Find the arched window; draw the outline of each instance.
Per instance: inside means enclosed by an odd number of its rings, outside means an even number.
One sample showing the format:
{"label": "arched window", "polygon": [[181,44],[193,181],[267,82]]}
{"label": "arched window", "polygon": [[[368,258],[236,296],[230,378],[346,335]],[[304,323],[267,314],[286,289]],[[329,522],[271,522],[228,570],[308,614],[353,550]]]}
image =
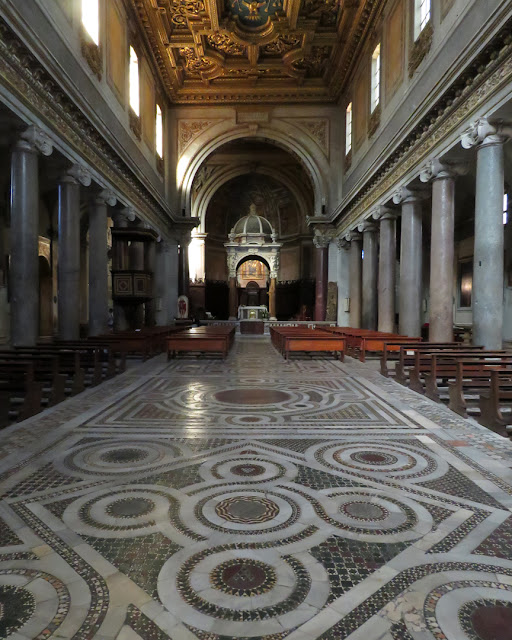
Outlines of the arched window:
{"label": "arched window", "polygon": [[415,40],[419,37],[421,33],[430,21],[431,15],[431,0],[415,0],[415,27],[414,32]]}
{"label": "arched window", "polygon": [[156,151],[159,157],[163,159],[163,122],[162,111],[160,107],[157,102],[156,107]]}
{"label": "arched window", "polygon": [[379,42],[372,55],[371,70],[371,113],[373,113],[380,102],[380,86],[381,64],[381,47]]}
{"label": "arched window", "polygon": [[346,131],[345,150],[345,154],[348,155],[352,148],[352,102],[350,102],[346,109]]}
{"label": "arched window", "polygon": [[140,104],[139,81],[139,64],[137,55],[133,47],[130,45],[129,76],[129,98],[130,106],[135,114],[138,116],[140,115]]}
{"label": "arched window", "polygon": [[81,6],[82,18],[82,25],[95,44],[99,46],[99,0],[82,0]]}

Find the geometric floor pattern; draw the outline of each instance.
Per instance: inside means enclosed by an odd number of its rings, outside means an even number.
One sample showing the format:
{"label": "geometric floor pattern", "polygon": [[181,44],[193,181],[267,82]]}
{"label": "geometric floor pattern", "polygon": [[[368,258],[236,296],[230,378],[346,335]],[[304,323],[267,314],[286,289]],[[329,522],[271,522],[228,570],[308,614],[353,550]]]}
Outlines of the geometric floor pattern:
{"label": "geometric floor pattern", "polygon": [[168,363],[163,356],[130,368],[121,376],[0,433],[0,638],[26,639],[215,640],[512,640],[512,443],[379,375],[372,363],[303,358],[284,362],[265,337],[238,337],[227,360],[182,358]]}

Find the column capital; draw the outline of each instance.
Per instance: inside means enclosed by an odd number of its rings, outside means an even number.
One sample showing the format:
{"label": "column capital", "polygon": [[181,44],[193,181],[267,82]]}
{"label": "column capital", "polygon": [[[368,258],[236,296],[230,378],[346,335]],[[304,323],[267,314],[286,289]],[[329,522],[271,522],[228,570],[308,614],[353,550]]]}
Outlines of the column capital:
{"label": "column capital", "polygon": [[365,233],[369,233],[378,231],[378,227],[375,223],[373,219],[369,219],[364,221],[358,225],[358,230],[364,234]]}
{"label": "column capital", "polygon": [[137,219],[135,211],[132,206],[127,206],[122,209],[121,210],[120,212],[128,222],[134,223]]}
{"label": "column capital", "polygon": [[406,186],[398,188],[393,195],[393,204],[401,204],[421,201],[421,200],[425,199],[427,195],[426,190],[422,189],[414,189]]}
{"label": "column capital", "polygon": [[426,163],[421,170],[419,175],[421,182],[426,183],[437,180],[448,179],[454,179],[458,176],[463,175],[467,172],[469,167],[465,164],[461,163],[456,163],[448,161],[442,161],[437,158]]}
{"label": "column capital", "polygon": [[103,189],[95,196],[94,200],[95,204],[101,205],[105,205],[114,206],[117,202],[117,198],[113,192],[107,189]]}
{"label": "column capital", "polygon": [[25,131],[21,133],[20,137],[17,143],[17,147],[27,151],[38,152],[45,156],[50,156],[53,151],[53,141],[41,128],[31,124]]}
{"label": "column capital", "polygon": [[348,232],[345,237],[349,242],[361,242],[362,240],[362,235],[356,228]]}
{"label": "column capital", "polygon": [[80,184],[87,187],[90,186],[92,180],[90,172],[83,166],[78,164],[73,164],[60,178],[58,183],[71,183]]}
{"label": "column capital", "polygon": [[339,250],[345,250],[349,249],[350,246],[350,242],[345,238],[341,237],[337,237],[335,241],[336,245],[337,246]]}
{"label": "column capital", "polygon": [[512,125],[501,120],[490,122],[487,117],[482,117],[470,125],[461,135],[461,144],[464,149],[470,149],[479,146],[486,146],[496,144],[502,144],[512,137]]}
{"label": "column capital", "polygon": [[373,210],[372,214],[372,218],[377,221],[385,219],[395,219],[398,215],[397,211],[390,207],[384,205],[380,205]]}
{"label": "column capital", "polygon": [[318,249],[324,249],[328,247],[332,239],[330,233],[323,233],[316,229],[315,230],[315,234],[313,238],[313,242],[314,246]]}

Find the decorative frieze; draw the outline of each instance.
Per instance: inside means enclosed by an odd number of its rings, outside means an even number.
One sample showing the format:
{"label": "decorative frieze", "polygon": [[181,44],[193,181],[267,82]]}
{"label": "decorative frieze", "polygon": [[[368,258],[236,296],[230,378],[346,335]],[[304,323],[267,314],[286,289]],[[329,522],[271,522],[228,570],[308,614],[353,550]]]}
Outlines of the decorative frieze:
{"label": "decorative frieze", "polygon": [[358,189],[356,195],[346,201],[332,214],[330,221],[340,217],[342,221],[340,228],[341,233],[353,226],[360,217],[385,197],[414,169],[426,161],[438,145],[455,131],[487,102],[491,96],[509,84],[512,78],[512,38],[510,34],[512,23],[510,19],[489,44],[464,72],[465,84],[456,81],[449,87],[431,110],[421,119],[410,133],[386,159],[379,169]]}
{"label": "decorative frieze", "polygon": [[[167,230],[172,219],[172,215],[134,174],[96,128],[66,94],[35,57],[18,38],[5,22],[0,21],[0,83],[28,108],[49,125],[56,133],[81,158],[92,167],[130,201],[134,204],[144,217],[152,221],[154,225]],[[49,137],[36,127],[30,128],[21,136],[23,140],[34,143],[39,151],[45,155],[51,154],[52,143]]]}

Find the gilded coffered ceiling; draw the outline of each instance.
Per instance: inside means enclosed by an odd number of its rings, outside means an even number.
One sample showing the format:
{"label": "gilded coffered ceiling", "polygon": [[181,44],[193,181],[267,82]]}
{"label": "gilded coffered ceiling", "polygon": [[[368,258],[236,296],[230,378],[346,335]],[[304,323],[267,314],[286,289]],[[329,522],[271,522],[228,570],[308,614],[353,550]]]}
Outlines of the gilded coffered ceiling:
{"label": "gilded coffered ceiling", "polygon": [[183,104],[245,102],[336,102],[365,39],[371,29],[383,0],[128,0],[135,10],[139,28],[147,42],[173,102]]}

